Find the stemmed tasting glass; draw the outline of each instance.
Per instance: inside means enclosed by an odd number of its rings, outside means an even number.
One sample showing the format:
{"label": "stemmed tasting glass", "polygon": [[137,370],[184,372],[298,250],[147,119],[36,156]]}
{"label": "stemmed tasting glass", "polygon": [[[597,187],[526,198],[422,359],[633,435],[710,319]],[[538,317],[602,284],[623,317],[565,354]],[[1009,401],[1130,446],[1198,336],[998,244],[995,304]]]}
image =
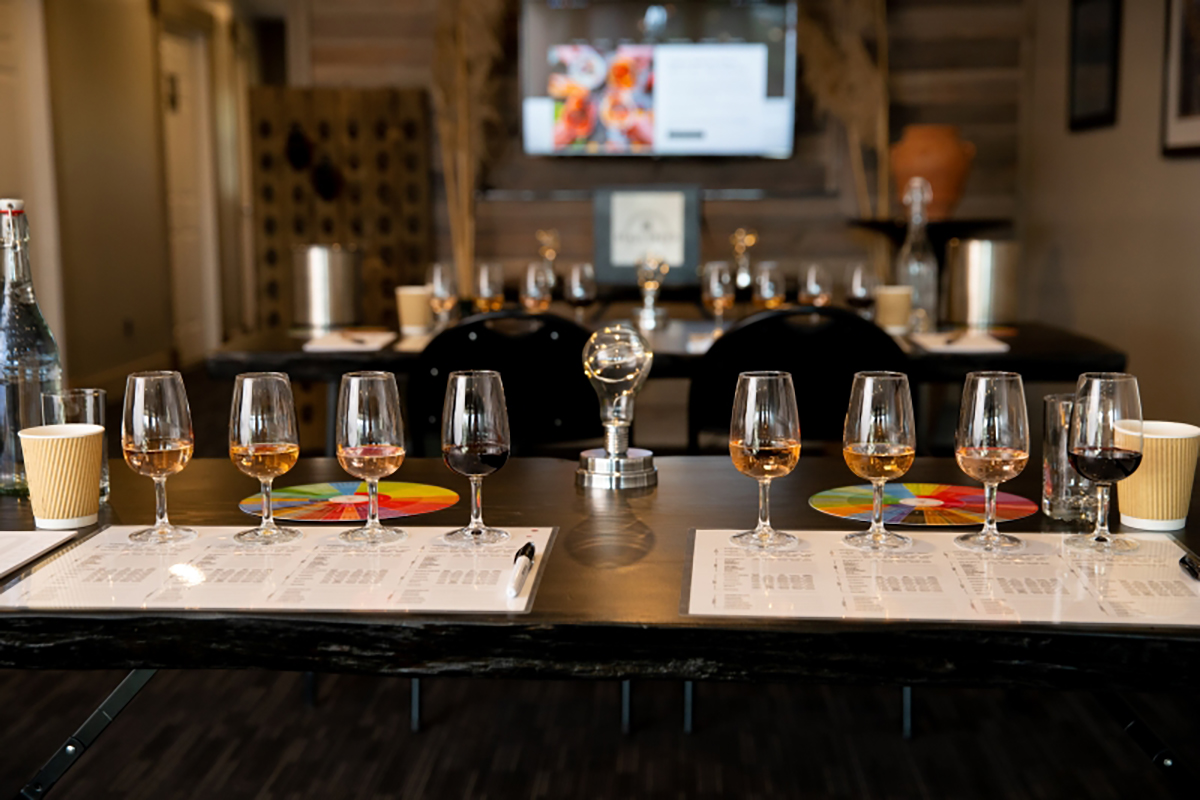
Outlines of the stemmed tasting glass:
{"label": "stemmed tasting glass", "polygon": [[156,498],[156,517],[154,526],[131,533],[129,539],[136,542],[180,542],[195,539],[198,534],[193,529],[171,525],[167,513],[166,478],[185,469],[193,454],[194,440],[190,410],[182,377],[175,371],[135,372],[127,377],[122,425],[122,448],[126,462],[136,474],[153,478]]}
{"label": "stemmed tasting glass", "polygon": [[509,424],[501,376],[495,371],[462,371],[450,373],[442,417],[442,450],[444,462],[452,471],[469,478],[471,485],[471,517],[468,526],[445,535],[446,542],[461,545],[480,545],[500,542],[509,539],[508,532],[483,525],[481,509],[481,486],[483,477],[491,474],[506,464],[510,449]]}
{"label": "stemmed tasting glass", "polygon": [[547,261],[529,263],[521,285],[520,300],[523,307],[530,313],[545,313],[549,309],[552,299],[552,294],[556,279],[551,266]]}
{"label": "stemmed tasting glass", "polygon": [[847,306],[866,319],[872,319],[875,302],[875,288],[879,282],[875,270],[865,262],[858,261],[849,266],[849,274],[846,287],[845,300]]}
{"label": "stemmed tasting glass", "polygon": [[1136,540],[1110,534],[1108,523],[1111,486],[1135,472],[1141,463],[1143,450],[1142,412],[1137,378],[1127,373],[1085,373],[1079,377],[1073,405],[1068,445],[1070,462],[1078,473],[1097,484],[1097,516],[1095,530],[1089,535],[1072,535],[1063,540],[1067,547],[1104,552],[1120,553],[1134,551],[1139,545]]}
{"label": "stemmed tasting glass", "polygon": [[428,281],[430,288],[430,304],[439,328],[444,328],[449,324],[451,316],[459,301],[459,291],[457,277],[453,266],[439,262],[431,265],[428,275]]}
{"label": "stemmed tasting glass", "polygon": [[504,304],[504,276],[502,263],[481,263],[478,267],[476,278],[475,295],[473,301],[475,310],[480,313],[500,311]]}
{"label": "stemmed tasting glass", "polygon": [[585,321],[585,308],[597,299],[597,285],[593,265],[586,262],[573,263],[568,272],[564,294],[567,301],[575,310],[575,317],[577,322],[582,325]]}
{"label": "stemmed tasting glass", "polygon": [[797,464],[801,448],[798,413],[791,374],[784,372],[744,372],[739,375],[732,416],[729,446],[732,460],[737,470],[759,481],[759,506],[758,523],[754,530],[733,535],[730,541],[746,548],[763,551],[781,551],[797,548],[799,541],[795,536],[772,529],[769,518],[769,493],[771,479],[787,476]]}
{"label": "stemmed tasting glass", "polygon": [[719,336],[723,333],[723,319],[725,312],[732,308],[735,300],[735,287],[730,263],[725,261],[715,261],[705,263],[701,277],[702,300],[705,306],[713,315],[715,320],[714,337]]}
{"label": "stemmed tasting glass", "polygon": [[298,461],[299,449],[294,400],[288,375],[280,373],[243,373],[236,377],[229,424],[229,449],[231,460],[242,473],[260,480],[262,495],[262,520],[260,526],[236,533],[234,539],[243,543],[267,545],[288,542],[303,536],[298,529],[277,526],[273,518],[271,493],[273,479],[288,472]]}
{"label": "stemmed tasting glass", "polygon": [[907,376],[897,372],[860,372],[855,375],[849,408],[844,427],[843,451],[847,466],[859,477],[870,481],[873,486],[873,510],[871,526],[867,531],[848,534],[842,539],[846,545],[867,550],[905,550],[913,544],[911,538],[885,529],[883,522],[884,484],[890,479],[902,477],[912,466],[915,456],[915,430],[913,409]]}
{"label": "stemmed tasting glass", "polygon": [[394,375],[388,372],[366,371],[343,374],[341,381],[337,414],[337,460],[347,473],[367,483],[369,501],[367,521],[363,527],[339,533],[339,538],[348,543],[372,545],[392,543],[407,538],[405,531],[384,526],[379,522],[378,480],[396,472],[403,463],[405,456],[403,423],[399,405],[399,395]]}
{"label": "stemmed tasting glass", "polygon": [[785,280],[778,261],[762,261],[754,264],[753,271],[753,287],[752,302],[755,307],[761,310],[770,310],[778,308],[784,304],[786,296]]}
{"label": "stemmed tasting glass", "polygon": [[983,531],[957,536],[954,543],[966,549],[981,551],[1013,551],[1024,547],[1023,541],[1011,535],[998,533],[996,526],[997,485],[1019,475],[1028,461],[1029,439],[1027,414],[1022,379],[1019,374],[1010,372],[974,372],[968,374],[964,388],[956,437],[956,459],[962,471],[970,477],[983,483],[985,488],[985,522]]}
{"label": "stemmed tasting glass", "polygon": [[832,299],[832,282],[828,270],[823,264],[816,262],[810,262],[801,267],[798,300],[800,304],[821,307],[829,305]]}

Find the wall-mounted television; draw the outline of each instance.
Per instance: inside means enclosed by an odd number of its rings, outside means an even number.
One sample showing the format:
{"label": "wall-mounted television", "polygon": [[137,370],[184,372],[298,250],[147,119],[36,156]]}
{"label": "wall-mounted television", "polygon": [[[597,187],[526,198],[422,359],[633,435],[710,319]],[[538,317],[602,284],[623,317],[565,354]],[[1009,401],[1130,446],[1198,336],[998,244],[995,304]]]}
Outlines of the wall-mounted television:
{"label": "wall-mounted television", "polygon": [[523,0],[521,27],[522,134],[525,152],[532,155],[587,156],[749,156],[788,158],[793,148],[796,81],[796,3],[791,0],[693,0],[659,4],[626,0]]}

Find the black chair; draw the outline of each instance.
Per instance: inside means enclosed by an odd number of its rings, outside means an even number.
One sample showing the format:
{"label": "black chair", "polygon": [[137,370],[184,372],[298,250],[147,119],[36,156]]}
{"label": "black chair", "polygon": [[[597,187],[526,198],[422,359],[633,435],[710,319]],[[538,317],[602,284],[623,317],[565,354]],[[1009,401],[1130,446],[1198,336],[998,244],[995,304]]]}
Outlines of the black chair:
{"label": "black chair", "polygon": [[728,434],[738,374],[745,371],[776,370],[791,372],[796,392],[803,440],[840,442],[854,373],[865,370],[903,370],[907,362],[905,354],[890,336],[872,323],[842,309],[805,307],[787,310],[763,312],[741,321],[716,340],[697,366],[691,380],[688,403],[688,452],[700,452],[700,433],[717,433],[724,439]]}
{"label": "black chair", "polygon": [[440,453],[440,430],[443,402],[449,374],[455,370],[484,369],[499,371],[504,385],[514,454],[576,457],[579,450],[566,443],[581,443],[602,438],[598,400],[582,369],[582,352],[591,333],[572,321],[550,314],[533,315],[512,311],[471,316],[438,334],[427,346],[410,378],[407,399],[414,447],[430,457]]}

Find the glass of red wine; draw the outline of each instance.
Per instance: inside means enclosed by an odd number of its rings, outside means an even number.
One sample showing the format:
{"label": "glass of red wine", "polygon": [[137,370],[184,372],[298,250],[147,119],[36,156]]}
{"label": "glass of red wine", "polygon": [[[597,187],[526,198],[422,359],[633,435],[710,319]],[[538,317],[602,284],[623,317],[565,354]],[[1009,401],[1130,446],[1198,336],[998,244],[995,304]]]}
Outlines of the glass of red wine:
{"label": "glass of red wine", "polygon": [[470,479],[471,487],[471,518],[467,526],[444,535],[447,542],[459,545],[481,545],[502,542],[509,538],[509,532],[485,526],[481,512],[481,480],[501,468],[507,461],[510,450],[509,424],[501,376],[496,371],[459,371],[450,374],[445,399],[442,423],[442,450],[444,462],[453,471]]}
{"label": "glass of red wine", "polygon": [[1134,473],[1141,463],[1143,448],[1142,415],[1137,377],[1125,373],[1083,373],[1078,381],[1070,425],[1068,458],[1077,472],[1097,484],[1097,521],[1093,533],[1068,536],[1064,542],[1067,547],[1109,553],[1129,552],[1138,548],[1138,541],[1111,534],[1108,525],[1110,493],[1113,485]]}

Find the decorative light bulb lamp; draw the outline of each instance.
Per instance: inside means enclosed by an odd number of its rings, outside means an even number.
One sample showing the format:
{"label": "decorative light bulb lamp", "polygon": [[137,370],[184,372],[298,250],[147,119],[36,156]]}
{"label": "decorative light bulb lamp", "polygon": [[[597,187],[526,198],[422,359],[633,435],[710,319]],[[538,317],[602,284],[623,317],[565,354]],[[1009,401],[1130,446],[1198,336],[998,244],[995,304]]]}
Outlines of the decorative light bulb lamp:
{"label": "decorative light bulb lamp", "polygon": [[622,324],[603,328],[590,337],[583,351],[584,370],[599,398],[601,407],[601,420],[605,428],[605,447],[581,452],[576,484],[588,488],[623,489],[653,486],[657,484],[657,474],[651,451],[629,447],[629,435],[633,420],[634,398],[647,379],[653,360],[653,354],[646,340],[631,326]]}

